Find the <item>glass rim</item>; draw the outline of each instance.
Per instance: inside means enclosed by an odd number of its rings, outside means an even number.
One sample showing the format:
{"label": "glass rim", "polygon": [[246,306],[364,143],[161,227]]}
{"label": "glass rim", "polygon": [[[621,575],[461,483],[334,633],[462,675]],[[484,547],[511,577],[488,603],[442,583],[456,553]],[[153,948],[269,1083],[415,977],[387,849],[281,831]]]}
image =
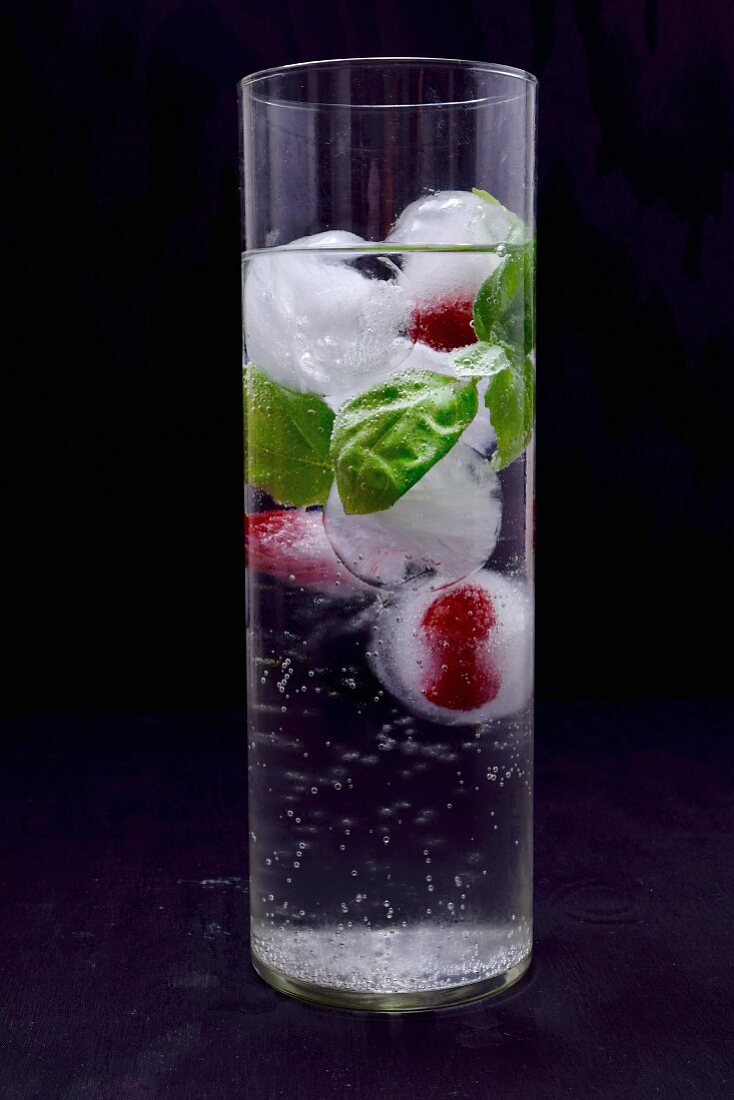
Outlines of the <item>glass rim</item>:
{"label": "glass rim", "polygon": [[[529,86],[538,86],[538,78],[527,70],[491,62],[452,58],[397,56],[380,57],[370,56],[366,57],[333,58],[300,62],[267,68],[250,73],[237,82],[237,87],[241,92],[277,75],[323,70],[342,65],[361,63],[373,67],[388,65],[420,65],[443,66],[467,70],[476,69],[489,74],[495,74],[518,80]],[[483,97],[478,100],[449,100],[439,103],[434,102],[401,104],[389,103],[378,103],[374,104],[298,102],[293,100],[280,100],[283,106],[300,106],[305,108],[338,107],[348,107],[354,110],[365,109],[406,107],[410,108],[459,106],[486,102],[494,97]]]}

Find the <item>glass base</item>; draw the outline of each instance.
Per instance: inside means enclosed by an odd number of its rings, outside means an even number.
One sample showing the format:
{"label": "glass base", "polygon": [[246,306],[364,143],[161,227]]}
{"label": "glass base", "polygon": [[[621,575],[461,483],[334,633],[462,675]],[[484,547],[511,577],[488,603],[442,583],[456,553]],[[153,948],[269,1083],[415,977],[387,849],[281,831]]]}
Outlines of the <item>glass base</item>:
{"label": "glass base", "polygon": [[374,1012],[409,1012],[429,1010],[467,1003],[486,998],[505,990],[519,981],[529,968],[532,956],[531,952],[513,967],[491,978],[451,987],[399,993],[360,992],[347,989],[330,988],[291,977],[275,969],[257,957],[253,951],[252,960],[255,970],[264,981],[280,992],[300,1000],[335,1007]]}

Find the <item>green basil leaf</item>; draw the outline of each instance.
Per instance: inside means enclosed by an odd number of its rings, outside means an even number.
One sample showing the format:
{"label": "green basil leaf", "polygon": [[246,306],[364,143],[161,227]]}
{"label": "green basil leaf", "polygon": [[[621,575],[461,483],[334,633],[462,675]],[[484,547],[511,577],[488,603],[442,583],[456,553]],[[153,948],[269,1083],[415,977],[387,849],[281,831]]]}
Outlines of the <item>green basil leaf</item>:
{"label": "green basil leaf", "polygon": [[499,206],[501,205],[498,199],[490,194],[488,191],[478,188],[472,188],[472,193],[476,196],[481,198],[493,205]]}
{"label": "green basil leaf", "polygon": [[525,355],[532,349],[534,341],[534,241],[521,247],[517,246],[507,253],[499,264],[480,287],[473,306],[473,318],[476,335],[479,340],[494,344],[509,344],[514,350],[516,355]]}
{"label": "green basil leaf", "polygon": [[473,305],[473,316],[475,332],[479,340],[494,343],[503,342],[507,335],[507,329],[514,326],[517,314],[522,312],[524,297],[522,293],[525,270],[524,249],[507,253],[479,289]]}
{"label": "green basil leaf", "polygon": [[[534,285],[536,254],[535,238],[531,238],[527,227],[520,217],[505,207],[501,207],[508,219],[508,229],[506,242],[511,248],[500,264],[481,287],[475,302],[474,323],[478,338],[493,343],[508,342],[518,355],[528,353],[534,345]],[[494,206],[501,206],[497,199],[485,190],[474,188],[473,193]]]}
{"label": "green basil leaf", "polygon": [[459,380],[429,371],[408,370],[374,386],[342,406],[337,415],[332,436],[331,455],[342,505],[348,514],[364,514],[387,509],[423,477],[454,445],[478,411],[476,379]]}
{"label": "green basil leaf", "polygon": [[479,342],[453,358],[453,367],[458,377],[491,377],[510,366],[510,359],[504,346]]}
{"label": "green basil leaf", "polygon": [[531,439],[535,415],[535,373],[532,361],[528,356],[514,361],[508,367],[491,378],[485,396],[485,404],[490,412],[491,421],[497,437],[497,448],[490,463],[495,470],[502,469],[516,459],[524,450]]}
{"label": "green basil leaf", "polygon": [[245,414],[245,477],[247,482],[263,488],[280,503],[301,506],[326,503],[333,479],[329,450],[334,413],[319,395],[298,393],[280,386],[253,364],[243,370],[243,390]]}

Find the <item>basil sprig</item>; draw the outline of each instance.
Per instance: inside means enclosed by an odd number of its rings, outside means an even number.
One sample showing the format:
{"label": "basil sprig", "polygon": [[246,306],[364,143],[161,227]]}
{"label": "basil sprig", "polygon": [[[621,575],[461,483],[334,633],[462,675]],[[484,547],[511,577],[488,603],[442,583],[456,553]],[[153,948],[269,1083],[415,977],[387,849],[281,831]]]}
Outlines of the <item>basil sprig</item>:
{"label": "basil sprig", "polygon": [[[519,217],[505,209],[509,225],[504,256],[479,289],[473,305],[473,323],[478,342],[455,358],[456,373],[489,378],[484,400],[497,438],[497,448],[491,459],[493,468],[502,469],[516,459],[524,450],[531,439],[535,415],[536,393],[535,371],[530,354],[535,343],[534,314],[535,238],[529,239],[527,229]],[[494,205],[499,205],[498,201],[486,191],[474,189],[474,193]]]}

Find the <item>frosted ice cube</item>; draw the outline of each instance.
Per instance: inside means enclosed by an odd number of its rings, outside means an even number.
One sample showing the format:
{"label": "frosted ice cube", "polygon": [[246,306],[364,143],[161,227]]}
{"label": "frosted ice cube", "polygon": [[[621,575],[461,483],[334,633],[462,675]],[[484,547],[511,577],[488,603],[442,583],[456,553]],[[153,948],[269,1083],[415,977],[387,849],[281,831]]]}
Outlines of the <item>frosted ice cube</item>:
{"label": "frosted ice cube", "polygon": [[[461,441],[467,444],[483,456],[490,455],[496,444],[496,434],[492,426],[489,411],[483,402],[488,385],[488,379],[481,379],[478,384],[479,408],[477,414],[461,437]],[[421,342],[417,342],[412,348],[400,370],[416,369],[427,370],[453,377],[458,377],[454,362],[455,356],[461,352],[445,352],[436,350]]]}
{"label": "frosted ice cube", "polygon": [[[437,592],[426,583],[417,589],[404,590],[381,608],[374,622],[373,634],[368,651],[368,659],[377,679],[414,715],[447,725],[474,724],[513,715],[523,709],[531,699],[533,674],[533,607],[531,590],[527,584],[488,570],[482,570],[460,584]],[[478,706],[467,709],[438,705],[429,699],[430,685],[435,682],[436,651],[427,638],[426,615],[433,604],[447,594],[471,590],[480,588],[490,596],[494,622],[484,638],[478,631],[476,658],[478,662],[487,662],[495,679],[487,693],[493,696]],[[462,646],[453,639],[453,644],[447,647],[444,666],[449,672],[471,675],[471,661],[462,660]]]}
{"label": "frosted ice cube", "polygon": [[387,239],[409,245],[422,244],[467,245],[497,244],[507,240],[510,229],[510,221],[506,209],[501,205],[491,203],[470,191],[452,190],[443,190],[423,196],[407,206],[396,221]]}
{"label": "frosted ice cube", "polygon": [[360,579],[377,586],[398,587],[416,576],[435,575],[436,583],[446,584],[467,576],[482,566],[494,551],[500,527],[502,511],[499,479],[487,462],[470,447],[460,442],[389,509],[365,515],[348,515],[343,509],[335,483],[328,499],[324,514],[324,526],[331,544],[344,565]]}
{"label": "frosted ice cube", "polygon": [[[460,191],[440,191],[421,198],[407,206],[397,220],[387,239],[393,245],[450,245],[495,246],[507,241],[510,231],[510,222],[505,208],[488,202],[470,192]],[[458,296],[473,297],[483,282],[500,263],[500,257],[493,253],[410,252],[405,254],[401,280],[406,289],[420,301]]]}
{"label": "frosted ice cube", "polygon": [[253,257],[246,272],[244,295],[245,339],[248,358],[277,382],[292,389],[337,397],[357,392],[395,370],[408,353],[411,344],[405,338],[405,326],[412,306],[407,293],[397,280],[370,278],[352,264],[360,252],[317,252],[312,256],[301,251],[289,255],[291,249],[333,249],[364,245],[363,239],[349,232],[333,231],[295,240],[282,249]]}

